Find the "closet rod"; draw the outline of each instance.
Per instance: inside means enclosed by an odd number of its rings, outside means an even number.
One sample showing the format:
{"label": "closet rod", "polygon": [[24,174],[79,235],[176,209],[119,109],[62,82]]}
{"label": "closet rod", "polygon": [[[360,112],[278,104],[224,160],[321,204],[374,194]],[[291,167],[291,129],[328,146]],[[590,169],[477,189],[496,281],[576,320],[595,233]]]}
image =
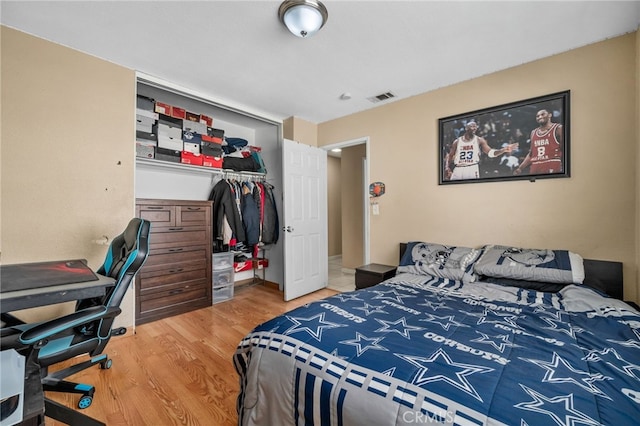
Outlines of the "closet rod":
{"label": "closet rod", "polygon": [[191,173],[202,173],[212,175],[212,181],[217,174],[225,178],[231,173],[239,178],[257,179],[266,180],[266,174],[262,173],[243,171],[236,171],[229,169],[222,169],[178,163],[140,157],[136,157],[136,164],[146,166],[163,169],[171,169],[180,170]]}

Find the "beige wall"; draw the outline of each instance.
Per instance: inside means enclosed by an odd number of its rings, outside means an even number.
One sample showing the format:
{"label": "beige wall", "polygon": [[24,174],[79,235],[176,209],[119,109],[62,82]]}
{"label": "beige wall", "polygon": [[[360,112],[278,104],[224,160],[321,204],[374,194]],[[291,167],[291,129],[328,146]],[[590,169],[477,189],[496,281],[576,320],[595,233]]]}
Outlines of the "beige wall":
{"label": "beige wall", "polygon": [[317,146],[317,125],[313,123],[304,120],[297,117],[289,117],[283,121],[283,138],[295,141],[311,146]]}
{"label": "beige wall", "polygon": [[342,207],[341,196],[341,159],[336,157],[327,156],[327,192],[328,246],[328,256],[334,256],[342,254],[342,226],[341,211]]}
{"label": "beige wall", "polygon": [[[370,180],[386,182],[386,194],[379,199],[380,215],[371,217],[371,262],[397,264],[398,242],[415,239],[470,246],[492,243],[573,250],[588,258],[618,260],[624,262],[625,298],[640,301],[636,275],[638,232],[636,160],[638,156],[638,119],[636,83],[638,50],[636,43],[638,36],[634,33],[533,62],[328,122],[319,124],[318,146],[364,137],[370,137]],[[571,89],[571,178],[539,180],[534,183],[520,181],[438,186],[438,118]]]}
{"label": "beige wall", "polygon": [[341,217],[342,223],[342,268],[354,269],[364,263],[363,232],[363,160],[366,156],[366,144],[361,144],[344,148],[341,153],[342,205]]}
{"label": "beige wall", "polygon": [[[1,31],[1,73],[2,77],[1,184],[2,197],[1,214],[1,237],[2,263],[11,263],[85,257],[92,268],[97,269],[103,262],[107,247],[93,242],[105,234],[111,238],[121,232],[134,214],[134,142],[135,75],[133,71],[2,26]],[[126,325],[133,324],[133,304],[130,293],[118,322]],[[29,320],[56,315],[69,307],[64,307],[29,313]]]}

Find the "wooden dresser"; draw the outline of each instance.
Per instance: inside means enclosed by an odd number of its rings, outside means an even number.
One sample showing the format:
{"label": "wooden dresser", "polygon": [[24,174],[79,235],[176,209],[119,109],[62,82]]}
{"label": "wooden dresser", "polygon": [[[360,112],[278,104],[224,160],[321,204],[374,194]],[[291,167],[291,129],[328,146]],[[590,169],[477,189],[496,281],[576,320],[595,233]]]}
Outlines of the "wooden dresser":
{"label": "wooden dresser", "polygon": [[136,216],[151,221],[150,248],[148,259],[136,278],[136,325],[212,305],[212,236],[211,232],[212,206],[211,201],[191,201],[148,199],[136,199]]}

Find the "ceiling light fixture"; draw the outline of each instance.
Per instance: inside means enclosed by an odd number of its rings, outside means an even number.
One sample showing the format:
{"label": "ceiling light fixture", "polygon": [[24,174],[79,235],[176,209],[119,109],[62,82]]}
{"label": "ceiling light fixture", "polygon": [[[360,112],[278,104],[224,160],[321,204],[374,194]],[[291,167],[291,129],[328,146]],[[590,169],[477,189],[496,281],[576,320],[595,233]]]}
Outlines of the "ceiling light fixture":
{"label": "ceiling light fixture", "polygon": [[280,6],[278,11],[279,19],[293,35],[304,38],[312,36],[321,29],[328,19],[328,13],[326,8],[320,1],[312,0],[285,0]]}

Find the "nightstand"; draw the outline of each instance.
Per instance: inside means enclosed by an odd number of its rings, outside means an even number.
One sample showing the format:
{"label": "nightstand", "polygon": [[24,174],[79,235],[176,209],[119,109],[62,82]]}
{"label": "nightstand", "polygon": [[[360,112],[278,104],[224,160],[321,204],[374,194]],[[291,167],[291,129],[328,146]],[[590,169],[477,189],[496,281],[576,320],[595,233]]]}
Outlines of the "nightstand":
{"label": "nightstand", "polygon": [[377,284],[385,280],[395,276],[397,267],[388,265],[378,264],[373,263],[358,267],[355,270],[355,283],[356,289],[366,288]]}

